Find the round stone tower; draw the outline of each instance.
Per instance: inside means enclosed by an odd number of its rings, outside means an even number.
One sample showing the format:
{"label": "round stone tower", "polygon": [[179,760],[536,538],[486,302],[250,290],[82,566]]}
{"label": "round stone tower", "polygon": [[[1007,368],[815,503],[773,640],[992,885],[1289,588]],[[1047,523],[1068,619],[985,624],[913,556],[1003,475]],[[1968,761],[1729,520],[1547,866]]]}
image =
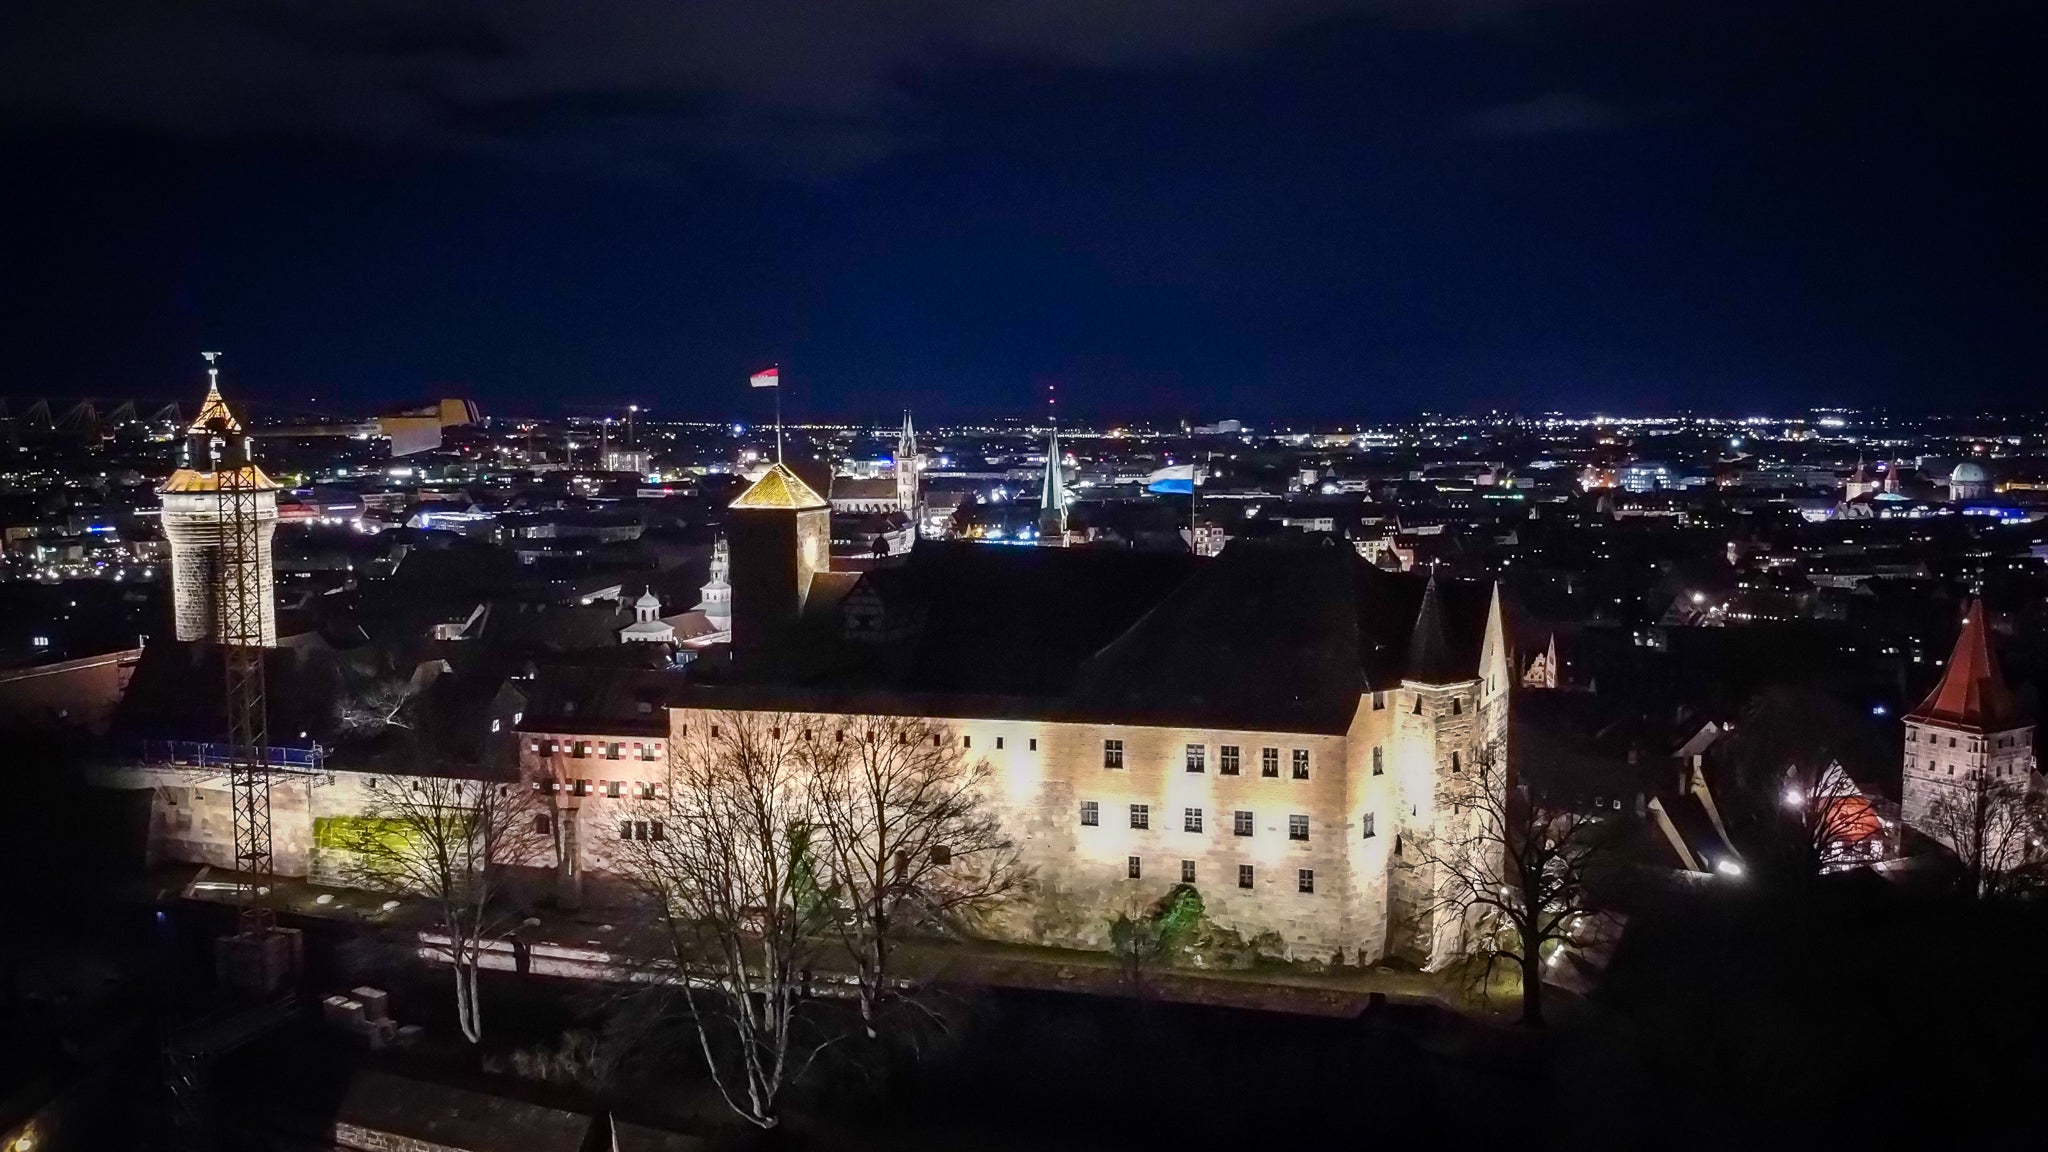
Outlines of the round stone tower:
{"label": "round stone tower", "polygon": [[[277,523],[276,484],[250,460],[250,437],[224,403],[209,354],[209,390],[198,415],[187,429],[179,467],[160,488],[162,528],[170,545],[175,629],[179,641],[214,638],[224,643],[276,645],[272,540]],[[246,606],[225,628],[236,635],[222,637],[224,607]],[[238,523],[243,534],[239,541],[229,538]]]}

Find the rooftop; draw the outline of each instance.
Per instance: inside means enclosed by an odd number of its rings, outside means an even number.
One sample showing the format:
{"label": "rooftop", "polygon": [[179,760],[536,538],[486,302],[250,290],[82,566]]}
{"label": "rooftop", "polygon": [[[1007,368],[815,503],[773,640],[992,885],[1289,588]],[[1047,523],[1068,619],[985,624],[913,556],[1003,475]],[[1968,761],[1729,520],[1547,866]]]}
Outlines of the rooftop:
{"label": "rooftop", "polygon": [[734,509],[798,510],[824,509],[829,507],[829,503],[785,465],[779,462],[770,468],[729,506]]}

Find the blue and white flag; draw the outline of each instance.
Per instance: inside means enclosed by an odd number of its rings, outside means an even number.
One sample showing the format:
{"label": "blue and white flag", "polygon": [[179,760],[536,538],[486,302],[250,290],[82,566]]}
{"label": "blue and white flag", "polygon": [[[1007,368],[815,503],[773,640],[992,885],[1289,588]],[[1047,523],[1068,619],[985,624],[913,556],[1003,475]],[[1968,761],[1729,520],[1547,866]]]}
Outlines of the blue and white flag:
{"label": "blue and white flag", "polygon": [[1192,464],[1182,465],[1171,465],[1153,472],[1146,479],[1146,491],[1155,494],[1177,494],[1192,495],[1195,481],[1195,470]]}

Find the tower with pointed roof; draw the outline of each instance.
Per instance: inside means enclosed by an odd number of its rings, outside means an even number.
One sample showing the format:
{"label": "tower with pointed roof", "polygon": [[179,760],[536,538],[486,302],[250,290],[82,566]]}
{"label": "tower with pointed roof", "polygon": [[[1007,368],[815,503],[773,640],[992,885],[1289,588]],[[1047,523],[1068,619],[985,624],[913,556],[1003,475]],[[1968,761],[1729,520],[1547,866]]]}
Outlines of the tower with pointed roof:
{"label": "tower with pointed roof", "polygon": [[1042,544],[1064,544],[1067,522],[1067,497],[1061,463],[1061,455],[1056,423],[1051,431],[1048,443],[1045,468],[1042,476],[1039,506],[1038,527]]}
{"label": "tower with pointed roof", "polygon": [[1940,682],[1905,718],[1901,814],[1907,826],[1946,842],[1932,811],[1943,798],[1982,784],[2007,785],[2024,791],[2034,786],[2034,724],[2022,711],[2004,679],[1991,640],[1987,611],[1980,600],[1967,603],[1961,630]]}
{"label": "tower with pointed roof", "polygon": [[1500,788],[1505,779],[1506,724],[1511,673],[1499,587],[1493,589],[1477,662],[1451,638],[1436,577],[1431,574],[1416,615],[1399,690],[1391,693],[1393,745],[1397,751],[1394,812],[1395,856],[1388,876],[1388,950],[1433,968],[1448,962],[1464,951],[1466,926],[1438,898],[1439,874],[1423,856],[1476,842],[1471,823],[1477,818],[1473,790],[1483,785]]}
{"label": "tower with pointed roof", "polygon": [[899,506],[911,525],[914,535],[919,531],[921,512],[918,496],[918,476],[920,461],[910,413],[906,410],[894,461],[894,470]]}
{"label": "tower with pointed roof", "polygon": [[708,581],[700,589],[700,602],[697,607],[716,631],[730,633],[732,619],[732,588],[730,582],[730,556],[728,543],[724,536],[720,536],[715,543]]}
{"label": "tower with pointed roof", "polygon": [[[209,365],[209,390],[196,417],[186,430],[178,467],[159,489],[162,502],[161,525],[170,547],[175,634],[181,642],[212,638],[220,626],[223,581],[235,581],[227,601],[253,606],[251,638],[266,647],[276,645],[272,540],[277,523],[276,484],[251,460],[251,439],[218,390],[218,369]],[[246,503],[253,512],[254,530],[250,559],[225,572],[227,500]]]}
{"label": "tower with pointed roof", "polygon": [[771,467],[729,506],[727,529],[731,560],[731,594],[732,645],[735,655],[766,648],[800,616],[814,575],[829,570],[830,503],[780,461]]}

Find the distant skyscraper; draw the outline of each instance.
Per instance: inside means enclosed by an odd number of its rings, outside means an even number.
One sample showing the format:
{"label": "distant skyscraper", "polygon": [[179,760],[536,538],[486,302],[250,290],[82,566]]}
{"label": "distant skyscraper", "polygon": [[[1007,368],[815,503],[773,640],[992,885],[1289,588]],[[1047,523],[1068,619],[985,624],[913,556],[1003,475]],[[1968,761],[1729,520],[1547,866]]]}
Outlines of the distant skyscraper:
{"label": "distant skyscraper", "polygon": [[[224,580],[240,582],[239,594],[231,600],[258,607],[256,637],[264,647],[276,645],[272,540],[277,522],[276,485],[250,458],[251,439],[225,404],[218,387],[217,369],[209,367],[209,391],[195,420],[188,426],[179,466],[159,490],[162,500],[161,523],[172,552],[172,584],[176,635],[180,641],[198,641],[213,635],[219,626],[221,607],[216,593]],[[246,500],[253,508],[255,520],[251,560],[223,574],[224,532],[228,499]]]}

